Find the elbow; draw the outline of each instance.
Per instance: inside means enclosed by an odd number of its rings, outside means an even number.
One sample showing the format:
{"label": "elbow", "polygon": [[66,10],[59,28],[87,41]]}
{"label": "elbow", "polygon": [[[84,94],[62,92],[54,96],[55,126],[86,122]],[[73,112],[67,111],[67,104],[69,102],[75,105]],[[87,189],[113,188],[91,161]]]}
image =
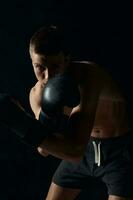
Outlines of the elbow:
{"label": "elbow", "polygon": [[49,155],[48,151],[45,149],[41,147],[38,147],[37,149],[39,154],[45,157]]}
{"label": "elbow", "polygon": [[40,147],[38,147],[37,150],[39,154],[43,155],[44,151],[44,149]]}

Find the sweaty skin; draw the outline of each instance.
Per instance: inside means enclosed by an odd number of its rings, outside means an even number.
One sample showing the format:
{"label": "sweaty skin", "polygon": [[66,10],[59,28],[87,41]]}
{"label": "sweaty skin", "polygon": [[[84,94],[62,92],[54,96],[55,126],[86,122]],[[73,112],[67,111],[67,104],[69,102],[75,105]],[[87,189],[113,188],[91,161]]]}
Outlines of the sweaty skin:
{"label": "sweaty skin", "polygon": [[[119,136],[127,133],[130,129],[128,121],[128,117],[126,107],[126,103],[116,83],[112,79],[108,73],[100,67],[93,63],[84,61],[80,62],[74,62],[70,63],[65,66],[65,63],[62,56],[60,55],[56,57],[52,56],[47,59],[46,58],[34,53],[34,51],[30,51],[33,66],[35,74],[38,80],[35,86],[31,89],[30,94],[30,104],[37,120],[41,109],[41,101],[42,89],[49,78],[62,71],[67,65],[67,68],[73,77],[74,80],[79,82],[79,88],[81,96],[81,100],[80,105],[75,108],[71,111],[70,107],[63,110],[70,116],[69,121],[71,128],[62,134],[58,133],[51,135],[45,139],[42,143],[38,148],[39,153],[44,156],[46,156],[45,152],[48,152],[54,156],[59,158],[64,159],[71,161],[78,162],[82,159],[86,146],[91,135],[94,137],[102,138],[113,137]],[[55,69],[55,63],[57,67]]]}

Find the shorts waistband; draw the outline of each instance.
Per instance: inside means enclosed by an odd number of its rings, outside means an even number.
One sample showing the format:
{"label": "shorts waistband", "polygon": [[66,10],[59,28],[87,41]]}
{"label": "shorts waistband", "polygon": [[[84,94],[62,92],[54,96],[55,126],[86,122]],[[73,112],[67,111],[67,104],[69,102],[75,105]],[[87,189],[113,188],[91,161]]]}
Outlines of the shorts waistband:
{"label": "shorts waistband", "polygon": [[91,136],[89,140],[92,141],[94,141],[98,144],[99,143],[107,145],[110,144],[116,145],[115,144],[117,145],[118,144],[123,144],[127,142],[130,142],[128,143],[132,142],[133,144],[133,133],[132,132],[128,132],[120,136],[105,138],[100,138]]}
{"label": "shorts waistband", "polygon": [[99,138],[93,137],[91,136],[89,141],[91,142],[94,150],[95,160],[95,164],[98,166],[102,165],[101,164],[101,148],[105,146],[105,148],[108,147],[110,147],[114,149],[115,148],[117,148],[125,144],[130,143],[132,142],[133,145],[133,135],[131,132],[127,132],[129,133],[126,133],[123,135],[117,137],[105,138]]}

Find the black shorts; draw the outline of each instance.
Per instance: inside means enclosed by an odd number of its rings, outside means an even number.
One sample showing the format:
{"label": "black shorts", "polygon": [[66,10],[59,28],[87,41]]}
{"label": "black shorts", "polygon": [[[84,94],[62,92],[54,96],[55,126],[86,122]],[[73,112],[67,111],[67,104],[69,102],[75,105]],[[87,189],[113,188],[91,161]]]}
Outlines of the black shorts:
{"label": "black shorts", "polygon": [[95,178],[102,180],[106,184],[109,195],[113,195],[125,197],[133,197],[133,134],[129,133],[122,136],[113,138],[101,139],[91,137],[86,148],[85,155],[80,163],[74,163],[66,161],[62,161],[55,173],[52,181],[58,185],[64,187],[71,188],[82,189],[91,185],[91,180]]}

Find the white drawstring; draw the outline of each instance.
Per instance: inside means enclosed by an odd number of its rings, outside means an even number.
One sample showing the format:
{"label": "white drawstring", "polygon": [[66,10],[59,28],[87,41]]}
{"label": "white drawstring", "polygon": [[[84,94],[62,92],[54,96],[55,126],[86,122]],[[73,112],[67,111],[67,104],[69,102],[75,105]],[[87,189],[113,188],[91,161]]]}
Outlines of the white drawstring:
{"label": "white drawstring", "polygon": [[101,163],[101,149],[100,148],[101,142],[98,143],[98,147],[95,141],[92,141],[94,147],[95,157],[95,162],[99,167]]}
{"label": "white drawstring", "polygon": [[101,146],[101,142],[99,142],[98,147],[98,161],[97,165],[100,166],[101,164],[101,148],[100,148]]}

